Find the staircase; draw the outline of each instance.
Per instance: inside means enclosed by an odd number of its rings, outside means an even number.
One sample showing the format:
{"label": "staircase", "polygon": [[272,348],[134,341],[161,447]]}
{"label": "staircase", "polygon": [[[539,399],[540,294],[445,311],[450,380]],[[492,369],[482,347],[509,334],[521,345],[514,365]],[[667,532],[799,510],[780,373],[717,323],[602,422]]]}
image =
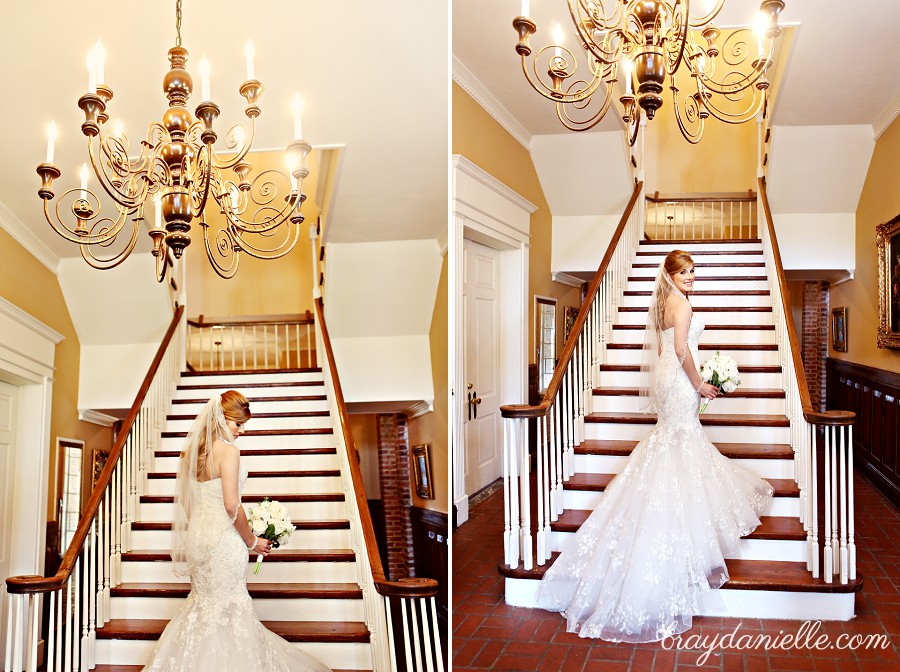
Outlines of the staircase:
{"label": "staircase", "polygon": [[[862,588],[860,576],[843,583],[813,577],[808,565],[810,546],[802,518],[801,490],[798,486],[791,423],[787,412],[781,365],[789,355],[779,346],[762,241],[744,240],[640,240],[629,267],[620,280],[621,298],[617,304],[609,299],[609,337],[594,376],[574,368],[574,398],[561,404],[579,415],[578,389],[582,381],[593,382],[593,389],[586,389],[582,414],[570,426],[553,418],[552,408],[546,429],[539,429],[539,438],[560,435],[562,444],[572,443],[568,457],[564,446],[557,460],[568,465],[569,478],[560,478],[561,492],[544,497],[544,516],[549,528],[542,532],[541,509],[533,523],[529,518],[536,504],[520,504],[528,513],[524,527],[526,539],[533,530],[549,559],[542,563],[539,550],[533,560],[525,547],[521,564],[501,563],[507,604],[532,607],[540,578],[595,507],[601,502],[605,488],[623,467],[634,446],[655,426],[656,416],[640,412],[638,391],[640,360],[649,299],[658,265],[669,251],[680,248],[691,252],[696,265],[696,289],[690,297],[694,311],[707,325],[699,343],[700,363],[719,351],[735,358],[744,382],[735,393],[713,400],[700,420],[708,436],[721,453],[764,478],[773,486],[775,495],[758,528],[741,540],[738,552],[726,560],[731,579],[720,590],[727,612],[714,615],[735,617],[848,620],[853,617],[855,592]],[[520,477],[523,483],[506,482],[524,493],[536,486]],[[585,321],[587,332],[603,330],[600,319]],[[550,459],[537,455],[540,470],[552,468],[552,449]],[[532,491],[528,501],[543,498]],[[589,349],[585,341],[575,351]],[[547,478],[539,471],[537,481]]]}
{"label": "staircase", "polygon": [[174,576],[168,554],[177,458],[189,427],[210,396],[234,388],[248,396],[253,417],[237,443],[249,475],[241,497],[246,509],[268,496],[286,505],[297,529],[287,547],[275,550],[264,562],[258,575],[248,572],[248,587],[259,618],[271,630],[335,669],[373,669],[361,587],[356,582],[356,557],[351,548],[347,502],[342,491],[332,419],[329,414],[321,369],[309,369],[290,373],[182,374],[158,449],[154,451],[148,473],[146,493],[140,496],[137,520],[131,523],[131,550],[121,554],[122,583],[110,590],[110,620],[96,631],[96,669],[101,672],[139,670],[148,659],[165,625],[181,606],[190,588],[184,578]]}

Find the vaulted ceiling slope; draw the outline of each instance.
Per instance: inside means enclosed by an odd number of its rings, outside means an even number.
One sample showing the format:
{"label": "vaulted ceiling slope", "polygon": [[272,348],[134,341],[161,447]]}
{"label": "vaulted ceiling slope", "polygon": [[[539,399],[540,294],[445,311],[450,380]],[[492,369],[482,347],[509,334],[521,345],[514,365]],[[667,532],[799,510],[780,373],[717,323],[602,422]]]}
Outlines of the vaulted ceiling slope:
{"label": "vaulted ceiling slope", "polygon": [[[296,90],[304,97],[303,131],[313,146],[343,146],[341,169],[329,225],[329,241],[340,242],[439,238],[446,227],[447,179],[447,34],[433,27],[446,25],[448,3],[401,0],[374,4],[362,1],[269,0],[257,4],[227,0],[184,0],[182,34],[195,84],[191,108],[199,101],[199,61],[204,52],[212,65],[211,96],[223,111],[216,125],[221,139],[229,126],[245,119],[239,85],[246,77],[243,46],[248,37],[256,43],[255,73],[265,86],[254,146],[259,149],[282,149],[292,137],[291,98]],[[108,109],[111,120],[120,119],[133,145],[145,135],[148,122],[159,120],[167,105],[160,86],[168,65],[166,54],[175,41],[175,3],[96,0],[47,4],[31,2],[7,3],[4,9],[6,59],[2,70],[8,104],[0,110],[0,124],[4,130],[4,160],[0,166],[0,217],[4,228],[24,228],[42,244],[49,259],[79,255],[78,248],[55,235],[42,217],[35,166],[44,159],[46,125],[53,118],[59,129],[55,158],[63,173],[56,192],[77,186],[77,170],[88,154],[80,126],[85,118],[75,103],[87,88],[86,53],[100,37],[106,50],[105,80],[115,93]]]}

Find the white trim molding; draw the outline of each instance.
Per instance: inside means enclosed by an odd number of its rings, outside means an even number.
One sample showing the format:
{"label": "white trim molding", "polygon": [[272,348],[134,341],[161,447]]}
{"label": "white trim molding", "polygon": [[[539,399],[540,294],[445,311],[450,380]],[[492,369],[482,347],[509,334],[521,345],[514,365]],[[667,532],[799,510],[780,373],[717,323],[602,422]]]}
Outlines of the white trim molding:
{"label": "white trim molding", "polygon": [[32,316],[4,298],[0,297],[0,314],[6,315],[55,345],[63,340],[64,336],[38,320]]}
{"label": "white trim molding", "polygon": [[452,61],[452,79],[462,88],[518,142],[524,147],[530,151],[531,135],[527,130],[513,115],[480,81],[454,54]]}
{"label": "white trim molding", "polygon": [[883,133],[884,133],[900,114],[900,90],[898,92],[878,117],[872,125],[874,138],[877,141]]}
{"label": "white trim molding", "polygon": [[60,257],[54,252],[10,210],[6,205],[0,202],[0,226],[21,245],[37,260],[55,275],[58,275],[58,268]]}
{"label": "white trim molding", "polygon": [[565,272],[559,271],[551,273],[551,278],[553,282],[555,282],[572,287],[579,288],[585,284],[585,281],[575,276]]}
{"label": "white trim molding", "polygon": [[111,427],[117,422],[117,418],[101,412],[91,409],[79,409],[79,420],[85,422],[91,423],[105,427]]}
{"label": "white trim molding", "polygon": [[411,420],[433,411],[433,400],[425,400],[423,401],[419,401],[409,406],[404,412],[407,416],[408,420]]}

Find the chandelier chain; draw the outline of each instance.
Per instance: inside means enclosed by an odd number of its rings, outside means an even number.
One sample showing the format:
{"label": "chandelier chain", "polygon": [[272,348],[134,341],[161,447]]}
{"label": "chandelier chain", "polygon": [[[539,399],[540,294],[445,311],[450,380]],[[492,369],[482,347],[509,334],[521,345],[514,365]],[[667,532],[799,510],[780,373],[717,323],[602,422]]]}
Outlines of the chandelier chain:
{"label": "chandelier chain", "polygon": [[176,0],[176,46],[181,48],[182,44],[181,32],[182,12],[182,0]]}

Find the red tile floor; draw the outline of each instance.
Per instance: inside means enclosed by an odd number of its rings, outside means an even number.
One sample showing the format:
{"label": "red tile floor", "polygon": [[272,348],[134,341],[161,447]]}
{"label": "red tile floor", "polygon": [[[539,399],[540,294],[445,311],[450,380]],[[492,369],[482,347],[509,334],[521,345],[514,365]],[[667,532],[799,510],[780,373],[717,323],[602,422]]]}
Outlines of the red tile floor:
{"label": "red tile floor", "polygon": [[[892,642],[886,650],[855,650],[723,651],[709,656],[702,668],[696,664],[701,650],[687,651],[664,650],[660,644],[613,644],[598,640],[582,639],[565,631],[564,620],[556,613],[506,606],[503,597],[503,580],[498,573],[498,562],[502,558],[503,494],[499,490],[470,509],[470,519],[453,532],[453,601],[452,670],[489,669],[589,672],[600,671],[643,672],[717,670],[724,672],[772,672],[788,670],[900,672],[900,513],[868,481],[856,476],[856,537],[859,570],[864,577],[864,585],[856,600],[856,618],[848,622],[824,622],[822,631],[836,639],[840,634],[886,634]],[[740,623],[742,634],[760,632],[772,635],[796,633],[801,621],[697,617],[690,633],[709,635],[730,631]]]}

